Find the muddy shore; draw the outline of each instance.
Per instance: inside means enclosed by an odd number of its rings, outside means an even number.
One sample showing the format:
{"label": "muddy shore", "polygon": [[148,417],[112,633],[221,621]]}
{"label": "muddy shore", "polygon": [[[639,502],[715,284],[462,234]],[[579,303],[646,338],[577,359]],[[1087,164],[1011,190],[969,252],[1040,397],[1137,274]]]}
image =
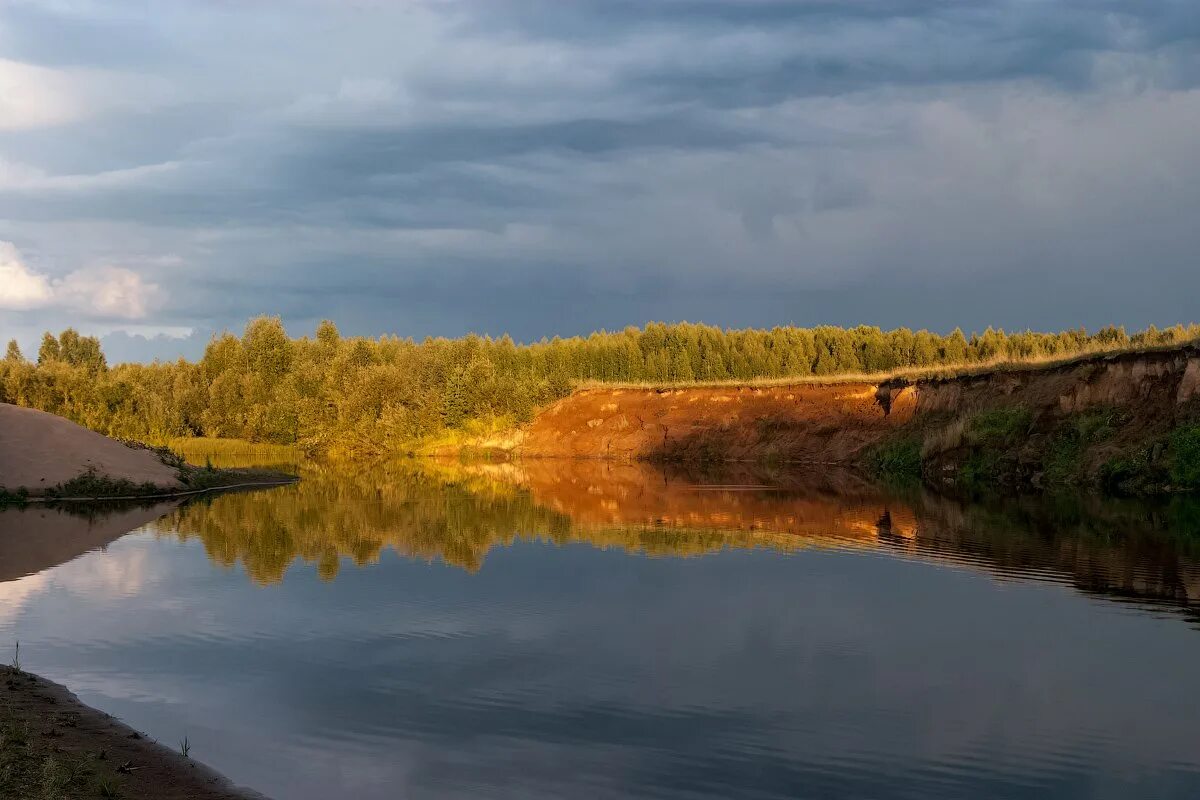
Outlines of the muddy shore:
{"label": "muddy shore", "polygon": [[229,780],[204,765],[143,735],[116,719],[85,704],[63,686],[7,665],[0,667],[0,797],[136,798],[140,800],[265,800],[262,794],[233,785]]}

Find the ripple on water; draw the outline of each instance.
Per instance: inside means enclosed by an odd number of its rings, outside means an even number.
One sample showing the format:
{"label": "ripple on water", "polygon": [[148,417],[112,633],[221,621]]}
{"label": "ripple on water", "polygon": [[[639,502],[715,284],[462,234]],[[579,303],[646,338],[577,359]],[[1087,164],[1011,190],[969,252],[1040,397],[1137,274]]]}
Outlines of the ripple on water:
{"label": "ripple on water", "polygon": [[449,484],[426,476],[317,473],[285,493],[229,496],[177,510],[140,533],[9,584],[0,637],[20,638],[26,662],[167,743],[189,736],[201,758],[239,781],[281,798],[384,797],[941,798],[1200,797],[1199,708],[1188,702],[1200,647],[1193,606],[1198,566],[1188,539],[1169,527],[1137,527],[1164,515],[1103,506],[1060,526],[1037,508],[980,508],[933,498],[893,498],[871,489],[813,493],[796,486],[760,492],[752,481],[693,490],[614,469],[611,482],[532,475],[516,487],[495,485],[470,472]]}

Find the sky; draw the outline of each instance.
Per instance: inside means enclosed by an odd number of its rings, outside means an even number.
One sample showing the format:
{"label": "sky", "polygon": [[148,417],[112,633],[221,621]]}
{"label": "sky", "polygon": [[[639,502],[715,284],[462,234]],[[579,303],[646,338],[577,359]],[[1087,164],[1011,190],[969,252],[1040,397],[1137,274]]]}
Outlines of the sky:
{"label": "sky", "polygon": [[1200,4],[1193,0],[247,0],[0,0],[0,336],[32,344],[44,330],[70,326],[102,336],[112,360],[197,355],[214,330],[238,330],[255,314],[279,315],[296,336],[331,317],[345,334],[458,335],[471,331],[528,340],[661,320],[688,320],[733,327],[862,323],[936,330],[1165,324],[1194,320],[1200,287]]}

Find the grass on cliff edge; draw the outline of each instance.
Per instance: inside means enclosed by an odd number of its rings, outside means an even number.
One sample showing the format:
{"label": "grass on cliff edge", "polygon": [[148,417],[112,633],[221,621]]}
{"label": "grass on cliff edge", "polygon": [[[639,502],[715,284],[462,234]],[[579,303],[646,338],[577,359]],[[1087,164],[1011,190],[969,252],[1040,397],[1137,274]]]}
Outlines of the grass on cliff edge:
{"label": "grass on cliff edge", "polygon": [[764,388],[799,385],[833,385],[847,383],[865,383],[912,382],[926,380],[947,380],[965,377],[976,377],[990,374],[1055,368],[1096,360],[1115,355],[1160,353],[1197,347],[1199,339],[1158,345],[1133,347],[1093,347],[1066,355],[1044,355],[1018,359],[1000,358],[986,361],[936,365],[925,367],[907,367],[881,372],[844,373],[828,375],[806,375],[763,378],[716,380],[623,382],[581,381],[574,386],[576,390],[599,389],[619,389],[668,390],[706,388]]}

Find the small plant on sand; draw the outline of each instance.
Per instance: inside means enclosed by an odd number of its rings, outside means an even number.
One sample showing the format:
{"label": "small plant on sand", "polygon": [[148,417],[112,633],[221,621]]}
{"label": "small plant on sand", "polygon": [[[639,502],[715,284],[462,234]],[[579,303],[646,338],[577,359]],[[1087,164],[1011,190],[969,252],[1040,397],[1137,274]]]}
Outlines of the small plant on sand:
{"label": "small plant on sand", "polygon": [[189,740],[186,736],[180,741],[180,751],[183,756],[190,759],[190,750],[191,748]]}
{"label": "small plant on sand", "polygon": [[122,796],[120,790],[119,785],[116,780],[110,777],[102,777],[97,779],[96,784],[96,792],[98,796],[107,800],[116,800]]}
{"label": "small plant on sand", "polygon": [[9,753],[12,749],[25,747],[30,741],[30,732],[28,722],[13,718],[4,720],[0,727],[0,752]]}
{"label": "small plant on sand", "polygon": [[69,769],[60,761],[52,755],[46,757],[42,763],[41,778],[41,790],[44,800],[56,800],[64,796],[67,789],[73,782],[74,776],[73,771]]}
{"label": "small plant on sand", "polygon": [[19,672],[21,671],[20,654],[20,645],[18,640],[15,645],[13,661],[11,663],[11,668]]}
{"label": "small plant on sand", "polygon": [[138,483],[125,479],[117,479],[100,474],[92,467],[80,475],[46,491],[47,496],[53,498],[94,498],[147,496],[162,493],[163,489],[152,482]]}

